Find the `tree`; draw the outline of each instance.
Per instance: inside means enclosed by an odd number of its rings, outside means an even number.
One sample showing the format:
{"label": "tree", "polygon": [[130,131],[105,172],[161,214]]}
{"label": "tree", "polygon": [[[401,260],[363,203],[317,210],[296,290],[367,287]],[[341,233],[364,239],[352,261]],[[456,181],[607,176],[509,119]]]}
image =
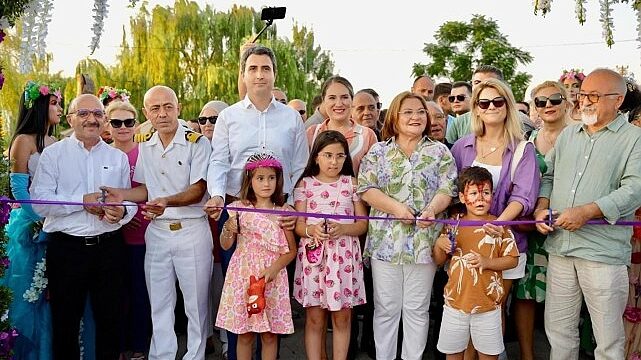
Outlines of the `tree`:
{"label": "tree", "polygon": [[440,26],[434,36],[436,43],[426,43],[424,50],[432,62],[426,65],[415,63],[413,67],[413,74],[417,76],[427,74],[431,76],[442,76],[454,81],[462,80],[467,81],[471,79],[474,68],[480,65],[492,65],[502,70],[506,81],[510,84],[517,100],[523,99],[525,91],[532,75],[516,71],[519,64],[526,65],[533,60],[532,56],[527,52],[511,45],[506,36],[501,33],[497,23],[493,20],[481,15],[474,15],[469,23],[458,21],[449,21]]}
{"label": "tree", "polygon": [[[227,12],[218,12],[208,5],[201,9],[194,1],[177,0],[172,7],[155,6],[150,13],[143,3],[138,15],[131,19],[131,32],[129,37],[123,30],[122,49],[117,57],[117,63],[112,69],[111,84],[96,83],[96,86],[107,85],[128,89],[132,94],[131,101],[141,107],[144,93],[152,85],[163,84],[172,87],[176,92],[183,106],[182,117],[186,119],[196,117],[206,102],[216,99],[232,103],[238,101],[237,86],[240,46],[264,26],[259,13],[248,7],[235,6]],[[277,29],[274,25],[264,33],[259,41],[273,49],[276,55],[278,75],[276,85],[287,92],[289,98],[311,99],[319,90],[323,80],[331,75],[333,66],[329,53],[314,45],[313,32],[304,27],[294,26],[292,40],[277,37]]]}

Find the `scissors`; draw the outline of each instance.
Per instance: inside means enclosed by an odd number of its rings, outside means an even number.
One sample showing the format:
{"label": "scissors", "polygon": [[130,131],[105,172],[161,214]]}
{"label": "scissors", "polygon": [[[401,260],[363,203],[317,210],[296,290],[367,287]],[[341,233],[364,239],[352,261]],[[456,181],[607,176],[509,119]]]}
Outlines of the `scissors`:
{"label": "scissors", "polygon": [[450,254],[451,256],[454,252],[456,245],[456,234],[458,233],[458,229],[460,224],[460,214],[457,214],[456,221],[457,219],[456,225],[448,231],[448,237],[450,241],[451,247]]}
{"label": "scissors", "polygon": [[105,189],[101,189],[101,195],[99,201],[100,203],[104,203],[106,202],[106,198],[107,194]]}

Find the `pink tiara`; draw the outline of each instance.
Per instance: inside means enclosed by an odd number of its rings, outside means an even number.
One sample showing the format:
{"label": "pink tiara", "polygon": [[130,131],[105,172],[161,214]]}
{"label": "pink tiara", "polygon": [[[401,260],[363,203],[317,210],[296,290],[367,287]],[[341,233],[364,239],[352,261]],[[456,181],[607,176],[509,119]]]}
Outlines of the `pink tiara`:
{"label": "pink tiara", "polygon": [[253,154],[249,157],[245,166],[245,170],[252,171],[258,168],[273,168],[282,169],[282,165],[274,155],[267,153],[257,153]]}

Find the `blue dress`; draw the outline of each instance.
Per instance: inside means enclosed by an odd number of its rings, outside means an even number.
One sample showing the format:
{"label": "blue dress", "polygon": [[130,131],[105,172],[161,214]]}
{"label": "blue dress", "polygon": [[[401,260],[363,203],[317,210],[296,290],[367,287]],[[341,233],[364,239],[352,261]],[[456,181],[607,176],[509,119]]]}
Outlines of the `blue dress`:
{"label": "blue dress", "polygon": [[[12,210],[9,221],[5,229],[8,238],[7,253],[10,263],[0,283],[9,287],[13,293],[13,299],[9,307],[8,317],[10,322],[17,330],[19,335],[16,339],[13,350],[15,359],[28,360],[52,360],[52,341],[51,314],[48,301],[46,297],[45,257],[47,236],[46,232],[40,231],[42,220],[32,209],[30,205],[24,204],[19,208]],[[11,190],[15,199],[20,200],[29,199],[28,188],[30,180],[36,168],[40,153],[33,153],[29,159],[28,166],[30,174],[10,173]],[[85,306],[84,320],[83,331],[80,340],[84,355],[83,360],[95,360],[95,326],[90,306]]]}

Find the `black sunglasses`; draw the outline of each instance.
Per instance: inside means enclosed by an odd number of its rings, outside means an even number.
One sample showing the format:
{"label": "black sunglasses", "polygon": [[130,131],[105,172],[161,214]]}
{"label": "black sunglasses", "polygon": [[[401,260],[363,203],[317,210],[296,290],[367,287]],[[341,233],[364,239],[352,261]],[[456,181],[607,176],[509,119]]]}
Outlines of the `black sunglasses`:
{"label": "black sunglasses", "polygon": [[553,94],[548,97],[543,96],[539,96],[534,98],[534,103],[537,108],[542,108],[546,107],[548,101],[548,99],[552,106],[553,105],[558,105],[562,103],[565,99],[564,95],[563,97],[560,93],[557,93]]}
{"label": "black sunglasses", "polygon": [[298,111],[300,115],[304,115],[306,112],[306,110],[302,109],[304,110],[298,110]]}
{"label": "black sunglasses", "polygon": [[125,127],[130,128],[135,126],[136,122],[135,118],[131,118],[127,119],[123,119],[125,120],[117,119],[110,119],[110,123],[113,128],[120,128],[124,124]]}
{"label": "black sunglasses", "polygon": [[503,97],[497,97],[491,100],[487,99],[479,99],[477,103],[477,104],[479,108],[484,110],[489,108],[490,103],[492,103],[493,104],[495,108],[500,108],[504,106],[506,102],[505,98]]}
{"label": "black sunglasses", "polygon": [[381,110],[382,106],[382,103],[381,102],[377,102],[376,105],[377,110]]}
{"label": "black sunglasses", "polygon": [[207,122],[208,121],[212,124],[216,124],[218,117],[217,115],[213,115],[215,116],[205,117],[199,117],[198,119],[198,123],[201,125],[205,125]]}
{"label": "black sunglasses", "polygon": [[458,100],[460,102],[464,101],[465,100],[467,96],[463,94],[461,94],[454,96],[455,95],[450,95],[448,98],[449,102],[453,102],[456,100]]}

